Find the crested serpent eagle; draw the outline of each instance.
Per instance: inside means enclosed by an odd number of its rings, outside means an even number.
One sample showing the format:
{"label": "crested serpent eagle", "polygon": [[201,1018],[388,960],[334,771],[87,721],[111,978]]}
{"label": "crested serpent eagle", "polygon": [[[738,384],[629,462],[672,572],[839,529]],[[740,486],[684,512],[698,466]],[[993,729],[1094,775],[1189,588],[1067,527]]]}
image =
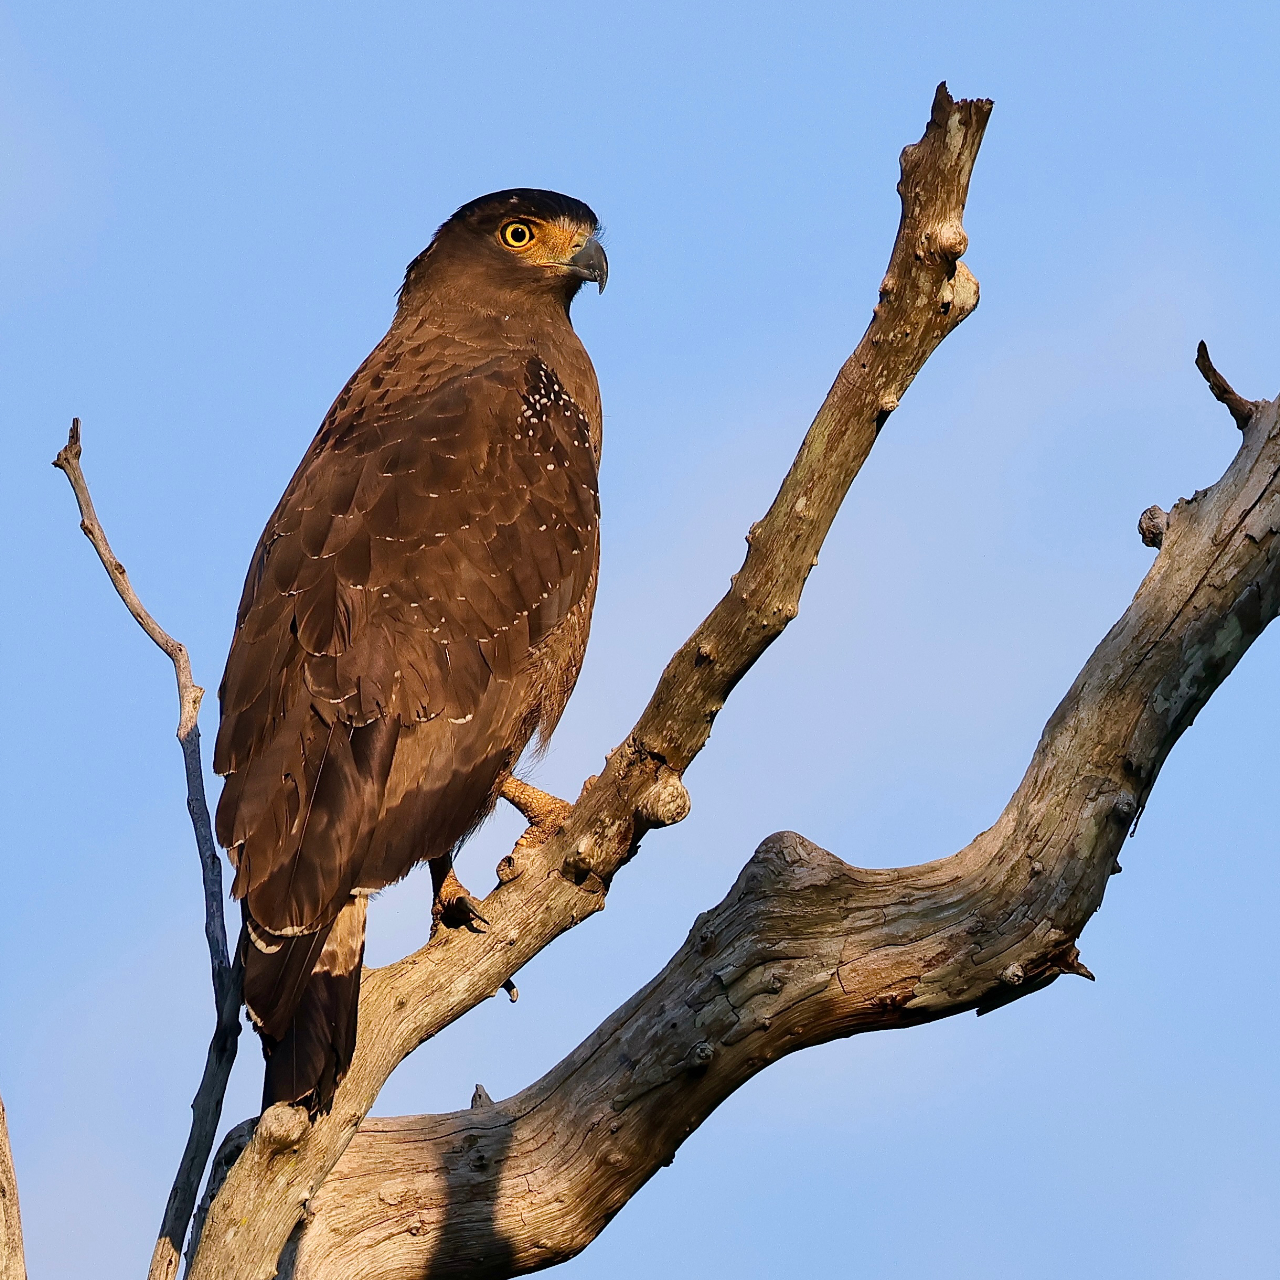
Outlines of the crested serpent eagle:
{"label": "crested serpent eagle", "polygon": [[570,304],[585,280],[604,288],[607,266],[594,213],[583,203],[552,192],[520,188],[485,196],[457,210],[408,268],[390,329],[337,397],[262,534],[248,571],[224,679],[214,768],[225,777],[216,830],[235,867],[233,894],[243,907],[244,998],[267,1055],[264,1107],[280,1100],[326,1110],[354,1052],[367,897],[426,860],[432,865],[437,917],[465,923],[479,912],[451,871],[453,851],[488,813],[530,738],[550,734],[565,707],[584,655],[598,568],[598,467],[602,422],[597,377],[569,319]]}

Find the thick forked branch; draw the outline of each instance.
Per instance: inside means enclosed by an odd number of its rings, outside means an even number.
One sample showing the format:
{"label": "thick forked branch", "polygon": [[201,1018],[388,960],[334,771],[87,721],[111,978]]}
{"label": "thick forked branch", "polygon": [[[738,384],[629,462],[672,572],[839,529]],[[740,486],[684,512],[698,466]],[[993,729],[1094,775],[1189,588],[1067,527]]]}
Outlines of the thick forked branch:
{"label": "thick forked branch", "polygon": [[316,1197],[306,1226],[290,1252],[291,1280],[403,1280],[421,1276],[500,1280],[551,1266],[578,1254],[721,1101],[765,1066],[795,1050],[865,1031],[913,1025],[970,1010],[987,1011],[1045,986],[1064,972],[1089,977],[1074,943],[1102,897],[1121,845],[1172,746],[1280,607],[1280,405],[1280,399],[1254,414],[1237,457],[1218,485],[1173,508],[1161,552],[1127,612],[1104,639],[1047,725],[1025,777],[997,823],[953,857],[920,866],[883,870],[857,869],[791,832],[764,840],[721,905],[702,915],[667,968],[543,1079],[504,1102],[452,1114],[366,1121]]}
{"label": "thick forked branch", "polygon": [[239,1031],[240,970],[229,959],[223,907],[223,883],[221,865],[214,840],[203,780],[198,717],[204,690],[194,682],[187,649],[161,628],[140,601],[120,560],[114,555],[97,515],[81,465],[80,419],[72,421],[67,444],[52,462],[69,479],[81,513],[81,529],[92,543],[112,583],[134,619],[174,664],[181,713],[177,733],[183,754],[187,788],[187,806],[194,831],[202,873],[205,911],[205,935],[210,957],[216,1021],[201,1082],[192,1104],[194,1119],[168,1202],[149,1271],[149,1280],[173,1280],[178,1268],[181,1250],[221,1114],[224,1092],[236,1054]]}
{"label": "thick forked branch", "polygon": [[26,1280],[26,1273],[17,1181],[11,1151],[3,1101],[0,1099],[0,1280]]}
{"label": "thick forked branch", "polygon": [[992,104],[985,100],[955,102],[940,85],[924,137],[901,154],[901,222],[873,318],[858,347],[840,371],[768,513],[750,532],[748,554],[728,593],[670,662],[635,728],[549,840],[517,851],[500,884],[481,904],[491,927],[484,933],[441,930],[427,946],[399,963],[367,973],[362,987],[357,1054],[328,1114],[312,1124],[281,1106],[269,1109],[211,1208],[191,1273],[192,1280],[254,1280],[271,1276],[285,1242],[397,1064],[413,1049],[492,994],[543,947],[601,907],[614,874],[635,853],[644,831],[682,817],[688,803],[680,777],[706,741],[713,721],[731,690],[795,615],[802,588],[839,505],[887,419],[931,352],[978,304],[977,281],[958,260],[967,245],[962,218],[971,173]]}

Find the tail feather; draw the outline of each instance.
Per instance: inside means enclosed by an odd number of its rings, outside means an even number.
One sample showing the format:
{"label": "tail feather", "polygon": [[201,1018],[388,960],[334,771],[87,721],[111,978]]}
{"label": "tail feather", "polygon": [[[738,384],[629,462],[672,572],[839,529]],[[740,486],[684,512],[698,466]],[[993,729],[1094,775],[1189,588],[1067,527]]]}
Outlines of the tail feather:
{"label": "tail feather", "polygon": [[276,1040],[283,1038],[302,1000],[305,989],[330,935],[333,925],[325,925],[313,933],[291,936],[272,934],[254,922],[245,905],[245,962],[244,1001],[259,1033]]}
{"label": "tail feather", "polygon": [[271,935],[247,921],[245,1001],[261,1035],[266,1063],[263,1108],[279,1101],[306,1105],[313,1113],[329,1111],[335,1090],[349,1067],[355,1048],[359,993],[365,936],[366,898],[352,898],[329,927],[314,934],[286,937]]}

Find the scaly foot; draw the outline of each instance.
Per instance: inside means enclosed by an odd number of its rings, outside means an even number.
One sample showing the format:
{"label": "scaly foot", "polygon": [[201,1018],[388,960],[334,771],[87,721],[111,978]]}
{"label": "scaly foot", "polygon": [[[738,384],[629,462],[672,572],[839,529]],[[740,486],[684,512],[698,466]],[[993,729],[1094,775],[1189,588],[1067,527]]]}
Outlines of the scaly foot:
{"label": "scaly foot", "polygon": [[529,826],[516,844],[516,851],[545,844],[563,824],[572,810],[572,805],[558,798],[512,776],[504,781],[500,794],[524,815]]}

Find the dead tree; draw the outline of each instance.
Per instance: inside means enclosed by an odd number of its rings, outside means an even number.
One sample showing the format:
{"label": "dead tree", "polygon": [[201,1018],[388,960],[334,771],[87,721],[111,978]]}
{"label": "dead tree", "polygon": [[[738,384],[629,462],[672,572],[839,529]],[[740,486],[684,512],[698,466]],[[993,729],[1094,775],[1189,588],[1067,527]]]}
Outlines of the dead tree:
{"label": "dead tree", "polygon": [[[542,1269],[578,1254],[724,1098],[780,1056],[832,1039],[1000,1007],[1069,974],[1091,977],[1075,948],[1171,747],[1280,607],[1280,402],[1248,402],[1231,390],[1201,347],[1196,363],[1243,433],[1240,450],[1221,480],[1165,512],[1154,506],[1141,515],[1139,533],[1158,555],[1128,609],[1102,641],[1047,724],[1023,781],[994,825],[954,856],[892,871],[858,869],[789,831],[767,837],[723,902],[699,917],[668,966],[540,1081],[497,1104],[479,1090],[467,1112],[366,1121],[380,1088],[404,1056],[504,986],[545,945],[602,907],[613,880],[649,830],[681,820],[690,804],[681,779],[732,689],[796,614],[801,590],[844,495],[903,393],[933,350],[978,304],[977,282],[959,260],[967,245],[961,214],[991,103],[953,100],[941,85],[923,139],[902,152],[902,220],[869,330],[841,370],[769,512],[749,531],[747,557],[726,595],[670,662],[640,720],[572,806],[519,785],[508,794],[531,822],[483,904],[487,932],[441,931],[411,957],[364,975],[357,1056],[329,1114],[311,1124],[304,1110],[279,1104],[231,1133],[214,1163],[189,1274],[197,1280],[338,1280],[460,1275],[504,1278]],[[208,1115],[220,1109],[227,1003],[217,920],[209,915],[217,1028],[192,1133],[153,1260],[152,1276],[173,1276],[208,1144]],[[0,1277],[22,1275],[11,1173],[0,1142],[0,1252]],[[123,573],[95,524],[73,443],[57,460],[75,484],[87,528],[123,596]],[[203,797],[191,796],[198,837]]]}

